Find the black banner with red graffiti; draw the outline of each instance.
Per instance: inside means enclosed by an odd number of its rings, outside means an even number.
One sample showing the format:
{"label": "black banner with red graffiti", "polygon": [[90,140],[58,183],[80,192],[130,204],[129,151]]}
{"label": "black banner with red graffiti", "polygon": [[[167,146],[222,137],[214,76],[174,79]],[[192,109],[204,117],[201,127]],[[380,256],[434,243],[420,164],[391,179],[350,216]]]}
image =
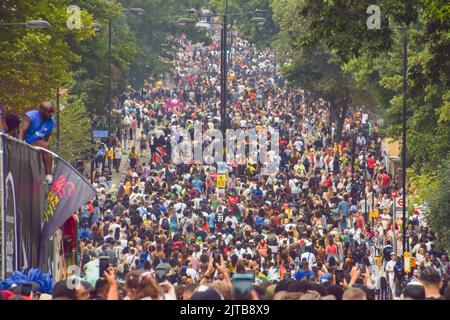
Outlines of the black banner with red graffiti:
{"label": "black banner with red graffiti", "polygon": [[76,211],[84,204],[91,200],[95,197],[96,191],[76,169],[62,159],[58,158],[56,167],[53,175],[54,179],[52,186],[47,198],[47,204],[44,213],[40,245],[40,264],[44,266],[46,257],[45,253],[47,248],[49,238],[71,217],[72,213]]}
{"label": "black banner with red graffiti", "polygon": [[41,214],[44,208],[45,200],[45,188],[43,184],[44,170],[41,152],[18,140],[7,135],[1,134],[2,155],[1,166],[3,181],[1,181],[3,193],[1,201],[2,205],[0,219],[2,228],[1,233],[1,250],[0,254],[1,278],[9,278],[13,272],[25,268],[34,268],[39,267],[39,246],[41,226]]}

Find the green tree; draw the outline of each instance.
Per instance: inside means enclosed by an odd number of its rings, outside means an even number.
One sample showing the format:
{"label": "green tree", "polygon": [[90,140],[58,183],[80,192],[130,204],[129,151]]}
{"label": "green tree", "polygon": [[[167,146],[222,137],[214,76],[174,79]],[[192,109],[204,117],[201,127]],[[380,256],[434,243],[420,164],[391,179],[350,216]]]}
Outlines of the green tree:
{"label": "green tree", "polygon": [[343,60],[323,42],[315,42],[310,45],[304,45],[301,34],[291,31],[297,28],[301,29],[309,23],[309,17],[299,17],[291,14],[298,4],[291,0],[285,0],[273,5],[274,18],[282,31],[279,36],[274,42],[275,46],[284,58],[281,62],[288,61],[282,69],[291,85],[299,86],[317,99],[322,98],[328,102],[329,108],[330,120],[337,123],[337,136],[339,140],[343,127],[343,123],[350,108],[364,105],[368,106],[374,103],[371,94],[357,83],[352,77],[351,73],[343,70]]}
{"label": "green tree", "polygon": [[336,129],[337,139],[340,139],[345,118],[348,114],[349,108],[356,107],[368,102],[364,97],[370,97],[370,94],[358,86],[350,73],[343,72],[341,66],[339,58],[329,53],[324,46],[319,46],[313,49],[308,49],[297,51],[290,65],[284,68],[287,79],[291,85],[296,85],[307,91],[313,98],[317,99],[322,98],[328,102],[329,108],[330,120],[337,123]]}
{"label": "green tree", "polygon": [[[450,3],[446,0],[384,0],[376,1],[354,0],[273,0],[274,19],[280,26],[282,32],[274,43],[287,66],[286,71],[299,79],[305,76],[305,71],[320,78],[320,64],[315,66],[308,56],[299,57],[300,53],[316,49],[318,45],[324,46],[330,55],[340,58],[337,63],[346,74],[351,74],[356,86],[366,88],[374,105],[379,107],[379,113],[383,115],[385,125],[383,129],[387,135],[400,140],[402,124],[402,78],[403,36],[401,32],[388,26],[407,26],[409,43],[407,110],[407,166],[412,168],[408,174],[413,187],[414,196],[427,200],[432,208],[429,218],[445,246],[449,248],[448,220],[449,196],[448,178],[449,172],[448,160],[444,163],[450,149]],[[368,30],[366,23],[366,8],[374,3],[380,6],[382,19],[380,30]],[[433,188],[436,174],[440,177],[439,187]],[[303,70],[305,65],[311,70]],[[326,59],[322,67],[326,65]]]}
{"label": "green tree", "polygon": [[[448,49],[450,44],[448,39],[450,27],[445,18],[450,10],[443,5],[435,7],[438,2],[433,2],[433,6],[423,8],[419,15],[417,24],[410,26],[408,33],[408,69],[407,122],[407,137],[408,163],[418,174],[425,173],[435,173],[437,169],[449,150],[450,142],[450,128],[449,123],[450,115],[449,102],[450,94],[449,90],[450,80],[448,75],[450,54]],[[393,44],[390,50],[382,52],[376,57],[371,57],[367,54],[361,54],[358,58],[354,58],[347,63],[344,69],[351,72],[358,83],[368,87],[377,99],[384,114],[385,125],[383,130],[390,136],[400,140],[402,124],[402,78],[403,36],[400,31],[394,31],[392,35]]]}
{"label": "green tree", "polygon": [[432,229],[437,233],[438,239],[438,246],[450,252],[450,179],[449,181],[450,173],[450,156],[449,154],[443,163],[436,178],[437,183],[432,193],[430,192],[426,198],[428,204],[430,209],[427,219]]}
{"label": "green tree", "polygon": [[[83,97],[69,95],[62,103],[65,107],[60,114],[60,127],[61,133],[60,156],[73,163],[77,157],[89,158],[91,150],[91,142],[92,130],[90,118],[83,101]],[[56,139],[56,135],[53,133],[53,139]],[[57,144],[53,143],[52,144],[54,147]]]}
{"label": "green tree", "polygon": [[83,97],[89,113],[94,114],[106,115],[108,103],[108,34],[109,36],[108,24],[110,17],[112,22],[112,52],[111,56],[112,68],[112,93],[113,97],[122,93],[128,84],[128,73],[129,69],[136,57],[138,52],[138,47],[136,37],[128,25],[127,21],[131,19],[127,14],[123,12],[123,8],[119,2],[112,0],[81,0],[76,3],[78,5],[92,14],[96,22],[102,24],[102,30],[89,40],[82,42],[73,41],[73,39],[69,39],[70,49],[82,58],[72,64],[72,68],[75,80],[73,84],[73,88],[72,93]]}
{"label": "green tree", "polygon": [[138,7],[144,9],[144,13],[132,19],[127,20],[131,30],[135,31],[137,42],[137,54],[132,62],[127,75],[130,83],[137,88],[142,87],[145,81],[151,77],[158,78],[172,67],[170,63],[164,62],[164,60],[172,61],[175,57],[169,53],[169,49],[173,43],[168,40],[171,37],[185,33],[194,42],[203,42],[208,43],[208,39],[204,31],[194,26],[179,26],[176,21],[182,17],[196,18],[182,11],[183,9],[194,8],[199,9],[205,2],[201,0],[167,0],[163,1],[155,0],[121,0],[120,2],[125,8]]}
{"label": "green tree", "polygon": [[[228,0],[229,9],[228,9],[229,13],[252,12],[257,9],[262,10],[266,10],[268,11],[258,15],[266,18],[267,22],[262,26],[249,21],[251,16],[249,16],[242,18],[231,18],[231,21],[237,20],[236,21],[235,25],[241,34],[258,48],[261,49],[271,46],[274,39],[279,32],[280,31],[278,26],[273,19],[272,9],[270,0]],[[213,9],[217,12],[223,13],[225,1],[223,0],[211,0],[210,2]]]}
{"label": "green tree", "polygon": [[[450,116],[449,98],[450,78],[450,2],[443,0],[411,0],[407,1],[397,0],[362,1],[358,0],[281,0],[272,2],[275,20],[282,30],[283,36],[279,37],[278,47],[283,46],[281,39],[289,38],[288,46],[292,48],[291,54],[286,57],[295,60],[295,54],[301,50],[313,49],[320,45],[325,46],[330,54],[339,58],[341,68],[345,73],[350,73],[358,86],[366,89],[368,95],[363,95],[370,106],[378,108],[385,121],[384,131],[390,136],[396,139],[401,138],[402,116],[402,32],[388,26],[408,26],[409,44],[407,114],[407,135],[408,165],[413,167],[417,172],[434,172],[449,150],[450,142],[450,127],[448,123]],[[366,12],[367,6],[377,4],[381,10],[381,30],[367,30],[366,21],[369,16]]]}
{"label": "green tree", "polygon": [[[1,28],[0,37],[0,95],[6,105],[10,106],[19,113],[32,108],[44,100],[51,100],[54,96],[55,89],[72,80],[71,63],[81,58],[72,52],[67,42],[67,38],[70,37],[77,42],[90,38],[95,34],[91,28],[83,28],[79,30],[69,30],[65,24],[68,17],[66,1],[58,0],[41,1],[37,0],[28,1],[5,1],[0,7],[0,21],[4,23],[9,22],[22,22],[42,19],[47,21],[51,24],[51,28],[41,29],[32,29],[23,27]],[[92,25],[92,16],[83,9],[81,16],[84,25]]]}

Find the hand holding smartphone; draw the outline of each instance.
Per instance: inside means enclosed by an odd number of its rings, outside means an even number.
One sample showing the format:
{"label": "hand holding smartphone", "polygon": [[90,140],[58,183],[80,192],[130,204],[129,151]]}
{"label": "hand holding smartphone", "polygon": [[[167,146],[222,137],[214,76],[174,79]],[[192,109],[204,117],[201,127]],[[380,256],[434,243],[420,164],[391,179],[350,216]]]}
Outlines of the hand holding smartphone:
{"label": "hand holding smartphone", "polygon": [[251,293],[253,289],[254,275],[255,277],[254,273],[248,273],[244,274],[234,274],[233,277],[233,282],[235,299],[238,300],[250,300]]}
{"label": "hand holding smartphone", "polygon": [[104,278],[104,273],[109,271],[107,271],[110,266],[110,261],[108,256],[102,256],[100,257],[99,258],[99,276],[100,278]]}
{"label": "hand holding smartphone", "polygon": [[158,283],[161,283],[166,281],[166,277],[168,272],[166,268],[156,267],[155,271],[156,273],[156,279]]}
{"label": "hand holding smartphone", "polygon": [[344,274],[343,270],[336,270],[335,273],[335,280],[337,285],[341,285],[339,284],[343,281],[344,275]]}
{"label": "hand holding smartphone", "polygon": [[214,250],[213,252],[213,256],[214,266],[217,262],[218,265],[220,262],[220,258],[221,254],[219,250]]}

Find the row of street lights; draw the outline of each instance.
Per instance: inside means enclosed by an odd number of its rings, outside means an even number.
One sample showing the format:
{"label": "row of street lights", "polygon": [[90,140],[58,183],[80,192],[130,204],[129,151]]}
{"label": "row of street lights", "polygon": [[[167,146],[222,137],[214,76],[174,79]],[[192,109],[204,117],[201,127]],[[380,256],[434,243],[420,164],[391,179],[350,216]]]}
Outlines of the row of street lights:
{"label": "row of street lights", "polygon": [[[112,35],[112,17],[110,16],[108,20],[108,121],[107,119],[108,127],[108,144],[111,145],[111,125],[112,103]],[[23,27],[39,29],[47,28],[52,27],[50,23],[44,20],[29,20],[31,21],[12,23],[0,23],[0,27],[8,28],[9,27]],[[60,97],[59,90],[58,88],[56,97],[57,111],[57,132],[56,132],[58,144],[58,150],[59,148],[60,131],[59,124],[59,99]],[[135,14],[139,15],[143,14],[145,10],[141,8],[124,8],[123,12]],[[97,31],[99,31],[102,29],[102,25],[98,23],[93,23],[91,27]]]}
{"label": "row of street lights", "polygon": [[[42,20],[31,20],[26,22],[6,23],[0,23],[0,28],[20,27],[24,27],[34,29],[43,29],[51,27],[51,25],[48,21]],[[57,88],[56,99],[56,109],[57,125],[56,130],[57,146],[58,154],[60,149],[60,107],[59,103],[61,94],[59,88]],[[94,23],[90,26],[98,32],[102,29],[102,25],[98,23]]]}
{"label": "row of street lights", "polygon": [[[178,24],[183,26],[197,24],[195,25],[204,27],[220,25],[221,29],[221,82],[221,103],[220,108],[221,128],[222,136],[225,137],[226,131],[226,118],[227,90],[227,53],[228,19],[237,18],[248,16],[257,15],[248,21],[255,24],[264,25],[268,19],[258,15],[268,11],[257,9],[251,12],[229,13],[228,10],[228,0],[225,0],[224,14],[211,13],[207,15],[199,13],[194,9],[183,10],[184,12],[197,15],[197,19],[186,18],[184,17],[177,20]],[[208,16],[212,18],[220,17],[222,22],[218,24],[214,23],[205,23],[203,17]]]}
{"label": "row of street lights", "polygon": [[[108,115],[107,119],[108,133],[108,146],[111,147],[111,137],[112,139],[111,131],[111,127],[112,105],[112,63],[111,59],[112,53],[112,24],[113,20],[111,15],[108,20]],[[145,14],[145,10],[141,8],[123,8],[122,12],[140,15]]]}
{"label": "row of street lights", "polygon": [[[407,119],[406,110],[407,86],[407,75],[408,69],[407,62],[408,58],[407,49],[407,27],[394,28],[401,30],[403,34],[403,92],[402,115],[402,177],[402,196],[403,200],[402,209],[403,239],[403,251],[409,250],[406,235],[406,156],[407,152],[406,139],[407,134],[406,129],[406,123]],[[221,130],[223,138],[226,132],[226,124],[225,119],[227,95],[226,96],[227,72],[227,30],[228,26],[227,19],[233,17],[241,17],[251,15],[255,15],[268,11],[266,10],[256,10],[251,12],[241,13],[228,13],[228,0],[225,0],[225,9],[224,14],[210,14],[211,18],[222,17],[221,28],[221,108],[220,112],[221,116]],[[189,9],[184,12],[198,15],[199,19],[181,18],[177,21],[179,25],[188,25],[197,24],[197,26],[203,26],[208,25],[204,20],[205,14],[200,14],[194,9]],[[266,23],[266,18],[259,16],[249,19],[250,22],[262,25]],[[364,189],[365,209],[365,213],[367,216],[367,197],[365,189]],[[363,161],[366,162],[366,156],[364,150]],[[364,163],[364,171],[366,168],[366,163]],[[208,23],[211,25],[218,25],[213,23]],[[364,176],[364,188],[366,182]],[[353,179],[353,169],[352,171],[352,181]]]}
{"label": "row of street lights", "polygon": [[[50,23],[44,20],[31,20],[26,22],[12,23],[0,23],[0,27],[20,27],[24,26],[28,28],[33,28],[37,29],[42,28],[40,29],[51,27]],[[96,31],[100,31],[102,29],[102,25],[98,23],[93,23],[92,26]]]}
{"label": "row of street lights", "polygon": [[[226,113],[227,89],[227,56],[228,18],[241,17],[252,15],[257,15],[268,10],[256,10],[251,12],[239,13],[228,13],[228,0],[225,0],[225,10],[224,14],[209,14],[210,18],[222,17],[222,22],[219,24],[209,23],[210,26],[217,25],[221,25],[221,111],[221,130],[223,135],[225,135],[226,129],[225,117]],[[111,16],[108,20],[108,116],[107,120],[108,144],[111,145],[111,127],[112,105],[112,24],[113,20]],[[1,23],[0,27],[6,27],[25,26],[31,28],[47,28],[51,26],[47,21],[41,20],[34,20],[21,23]],[[141,15],[146,11],[141,8],[124,8],[123,12],[134,14]],[[177,21],[179,25],[197,24],[200,21],[187,18],[181,18]],[[248,20],[252,23],[263,25],[267,22],[266,18],[260,16],[256,16]],[[95,23],[91,26],[98,31],[102,29],[102,25]],[[195,9],[188,9],[185,12],[199,15]],[[59,131],[57,128],[57,137],[59,137]]]}
{"label": "row of street lights", "polygon": [[0,27],[13,27],[24,26],[30,28],[46,28],[52,26],[47,21],[41,20],[31,20],[26,22],[20,23],[0,23]]}
{"label": "row of street lights", "polygon": [[[238,13],[228,13],[228,0],[225,0],[225,10],[223,14],[200,14],[194,9],[185,10],[185,12],[198,15],[199,19],[181,18],[176,22],[180,25],[190,25],[195,24],[204,26],[221,25],[221,107],[220,111],[221,117],[221,128],[222,136],[225,136],[226,130],[227,77],[227,56],[228,18],[241,17],[252,15],[257,15],[267,11],[258,9],[252,12]],[[404,46],[403,59],[403,95],[402,118],[402,191],[403,202],[402,209],[403,231],[403,250],[407,249],[406,232],[406,105],[407,83],[407,27],[399,28],[403,33]],[[111,60],[112,44],[112,16],[108,20],[108,30],[109,34],[108,41],[108,137],[108,145],[111,146],[111,126],[112,104],[112,79],[111,70],[112,64]],[[30,21],[19,23],[0,23],[0,27],[19,27],[24,26],[28,28],[47,28],[51,26],[49,22],[42,20],[30,20]],[[123,12],[141,15],[146,11],[141,8],[124,8]],[[266,18],[260,16],[256,16],[248,20],[252,23],[262,25],[266,23]],[[204,17],[211,18],[221,17],[221,24],[209,23],[205,23]],[[57,138],[59,147],[59,106],[57,106],[57,125]],[[98,31],[102,29],[101,25],[93,22],[92,27]],[[57,102],[59,102],[59,89],[57,95]]]}

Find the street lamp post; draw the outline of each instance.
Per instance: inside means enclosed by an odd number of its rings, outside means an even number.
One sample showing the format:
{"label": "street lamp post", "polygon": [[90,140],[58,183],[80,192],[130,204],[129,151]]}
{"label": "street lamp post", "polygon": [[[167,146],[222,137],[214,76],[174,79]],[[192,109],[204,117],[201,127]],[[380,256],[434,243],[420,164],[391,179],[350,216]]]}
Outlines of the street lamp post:
{"label": "street lamp post", "polygon": [[365,145],[363,148],[363,182],[364,202],[364,215],[365,221],[369,221],[368,211],[367,196],[366,184],[367,174],[367,163]]}
{"label": "street lamp post", "polygon": [[56,114],[57,118],[56,120],[57,128],[56,132],[57,142],[57,149],[58,155],[60,152],[60,95],[61,97],[59,86],[56,91]]}
{"label": "street lamp post", "polygon": [[407,34],[407,27],[403,27],[399,29],[403,31],[403,92],[402,115],[402,198],[403,202],[402,207],[402,213],[403,235],[403,252],[408,249],[407,247],[408,243],[406,237],[406,173],[406,162],[407,142],[406,138],[407,133],[406,128],[407,117],[406,112],[407,84],[407,72],[408,64],[407,66],[408,58],[407,47],[408,43]]}
{"label": "street lamp post", "polygon": [[[372,212],[375,211],[375,194],[374,181],[372,176],[371,181],[371,189],[372,205],[371,204],[372,209],[371,210]],[[374,229],[374,217],[372,217],[372,229]]]}
{"label": "street lamp post", "polygon": [[0,23],[0,27],[11,27],[24,26],[28,28],[46,28],[51,26],[52,25],[48,22],[43,20],[31,20],[26,22],[20,23]]}
{"label": "street lamp post", "polygon": [[[225,139],[226,129],[226,118],[225,120],[226,113],[227,91],[227,36],[228,20],[227,22],[228,14],[228,0],[225,0],[225,11],[223,16],[222,25],[221,53],[221,105],[220,103],[221,125],[222,139]],[[225,143],[222,144],[225,146]]]}
{"label": "street lamp post", "polygon": [[[60,152],[60,113],[62,110],[60,107],[60,103],[61,91],[67,92],[67,89],[60,90],[60,88],[57,88],[56,91],[56,125],[57,151],[58,155]],[[102,29],[102,25],[98,23],[93,23],[91,27],[91,28],[96,30],[97,32],[101,30]]]}
{"label": "street lamp post", "polygon": [[108,22],[108,121],[107,125],[108,127],[108,148],[111,144],[111,122],[112,104],[111,97],[112,93],[111,90],[112,86],[111,71],[111,63],[112,41],[112,19],[113,18],[109,17]]}
{"label": "street lamp post", "polygon": [[[215,14],[211,15],[215,17],[219,16],[222,18],[221,27],[221,73],[220,77],[221,89],[220,114],[221,120],[221,128],[222,138],[225,139],[226,129],[226,120],[227,88],[227,40],[228,18],[235,17],[240,17],[262,13],[268,10],[260,10],[258,9],[252,12],[238,13],[228,13],[228,0],[225,0],[225,4],[224,13],[221,15]],[[195,24],[197,22],[195,20],[187,18],[181,18],[177,21],[179,25]],[[249,20],[251,23],[255,23],[261,25],[267,21],[266,18],[257,16]],[[184,12],[196,14],[196,9],[187,9],[189,10],[184,10]],[[225,142],[223,142],[223,146],[225,146]]]}
{"label": "street lamp post", "polygon": [[231,21],[230,24],[231,33],[229,49],[229,61],[230,69],[233,69],[233,47],[235,44],[234,28],[233,21]]}
{"label": "street lamp post", "polygon": [[[108,147],[112,146],[111,145],[111,124],[112,102],[112,69],[111,55],[112,51],[112,17],[110,16],[108,20],[108,117],[107,121],[108,131]],[[123,12],[131,13],[139,15],[145,13],[145,10],[141,8],[123,8]]]}
{"label": "street lamp post", "polygon": [[354,168],[356,153],[356,131],[354,131],[352,135],[352,145],[351,154],[352,158],[351,169],[351,175],[352,187],[353,189],[354,181]]}

